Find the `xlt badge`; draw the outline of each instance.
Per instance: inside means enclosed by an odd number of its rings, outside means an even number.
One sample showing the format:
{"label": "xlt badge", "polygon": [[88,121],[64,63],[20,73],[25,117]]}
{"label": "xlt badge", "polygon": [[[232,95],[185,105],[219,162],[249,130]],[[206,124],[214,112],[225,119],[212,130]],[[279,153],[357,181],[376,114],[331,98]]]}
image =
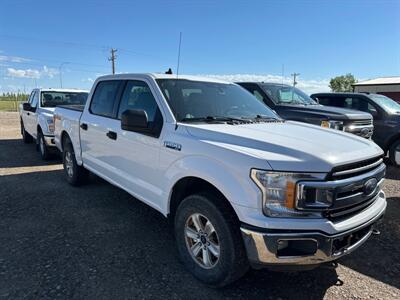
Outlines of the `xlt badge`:
{"label": "xlt badge", "polygon": [[164,141],[164,145],[165,147],[179,151],[181,151],[182,145],[177,143],[168,141]]}

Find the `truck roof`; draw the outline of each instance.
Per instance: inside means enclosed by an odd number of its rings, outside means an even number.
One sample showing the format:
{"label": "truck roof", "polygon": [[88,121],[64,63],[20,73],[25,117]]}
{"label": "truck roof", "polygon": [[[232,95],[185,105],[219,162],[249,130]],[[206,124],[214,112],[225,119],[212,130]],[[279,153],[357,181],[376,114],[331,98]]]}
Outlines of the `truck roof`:
{"label": "truck roof", "polygon": [[333,95],[344,96],[366,96],[368,97],[370,95],[380,95],[378,94],[372,93],[354,92],[323,92],[321,93],[314,93],[310,96],[329,96]]}
{"label": "truck roof", "polygon": [[210,82],[228,84],[232,84],[232,82],[226,81],[221,80],[213,78],[201,76],[185,75],[170,74],[158,73],[123,73],[125,74],[108,75],[102,76],[96,79],[98,80],[125,79],[135,78],[152,79],[156,80],[157,79],[175,79],[186,80],[197,81]]}
{"label": "truck roof", "polygon": [[76,89],[71,89],[55,88],[37,88],[36,90],[42,91],[45,92],[51,92],[49,91],[56,92],[84,92],[88,93],[89,92],[88,90]]}

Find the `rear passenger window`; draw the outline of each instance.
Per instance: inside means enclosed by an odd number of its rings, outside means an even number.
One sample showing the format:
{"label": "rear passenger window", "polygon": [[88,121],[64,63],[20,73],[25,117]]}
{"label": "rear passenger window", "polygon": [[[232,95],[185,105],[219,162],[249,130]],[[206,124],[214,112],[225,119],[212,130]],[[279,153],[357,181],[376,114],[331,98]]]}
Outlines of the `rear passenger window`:
{"label": "rear passenger window", "polygon": [[92,99],[90,106],[90,112],[97,115],[108,117],[114,117],[114,108],[119,88],[121,81],[117,80],[111,80],[109,81],[101,81],[97,86]]}
{"label": "rear passenger window", "polygon": [[120,119],[123,112],[129,109],[138,110],[143,110],[146,112],[149,122],[154,122],[156,117],[156,113],[158,108],[156,101],[149,87],[145,82],[141,81],[128,81],[123,94],[118,113],[118,118]]}

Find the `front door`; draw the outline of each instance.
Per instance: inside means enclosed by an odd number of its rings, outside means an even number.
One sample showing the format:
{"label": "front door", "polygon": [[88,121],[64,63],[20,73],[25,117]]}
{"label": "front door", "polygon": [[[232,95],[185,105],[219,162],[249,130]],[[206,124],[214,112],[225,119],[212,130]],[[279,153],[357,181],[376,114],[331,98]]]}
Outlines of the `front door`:
{"label": "front door", "polygon": [[153,207],[159,208],[161,204],[162,191],[160,188],[163,177],[159,169],[159,158],[161,143],[162,115],[155,98],[149,86],[145,81],[139,80],[129,80],[126,84],[122,95],[117,117],[120,121],[123,112],[129,109],[134,110],[145,110],[148,120],[148,127],[153,129],[149,132],[143,133],[123,130],[120,125],[116,130],[117,134],[116,144],[112,161],[113,166],[118,172],[118,180],[125,189],[135,196]]}

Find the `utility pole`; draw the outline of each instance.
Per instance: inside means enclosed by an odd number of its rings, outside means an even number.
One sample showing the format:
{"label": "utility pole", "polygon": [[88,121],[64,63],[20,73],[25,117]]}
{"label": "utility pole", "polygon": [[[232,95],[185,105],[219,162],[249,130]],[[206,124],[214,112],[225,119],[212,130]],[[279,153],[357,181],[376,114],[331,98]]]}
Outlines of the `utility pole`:
{"label": "utility pole", "polygon": [[60,84],[60,88],[64,87],[63,86],[62,77],[62,68],[64,65],[70,63],[68,62],[62,62],[59,67],[59,74]]}
{"label": "utility pole", "polygon": [[290,75],[293,76],[293,86],[294,88],[297,84],[297,83],[296,79],[298,75],[299,77],[300,73],[294,73]]}
{"label": "utility pole", "polygon": [[107,59],[112,62],[112,74],[115,74],[115,61],[116,57],[115,53],[117,52],[117,49],[112,48],[111,51],[111,57]]}

